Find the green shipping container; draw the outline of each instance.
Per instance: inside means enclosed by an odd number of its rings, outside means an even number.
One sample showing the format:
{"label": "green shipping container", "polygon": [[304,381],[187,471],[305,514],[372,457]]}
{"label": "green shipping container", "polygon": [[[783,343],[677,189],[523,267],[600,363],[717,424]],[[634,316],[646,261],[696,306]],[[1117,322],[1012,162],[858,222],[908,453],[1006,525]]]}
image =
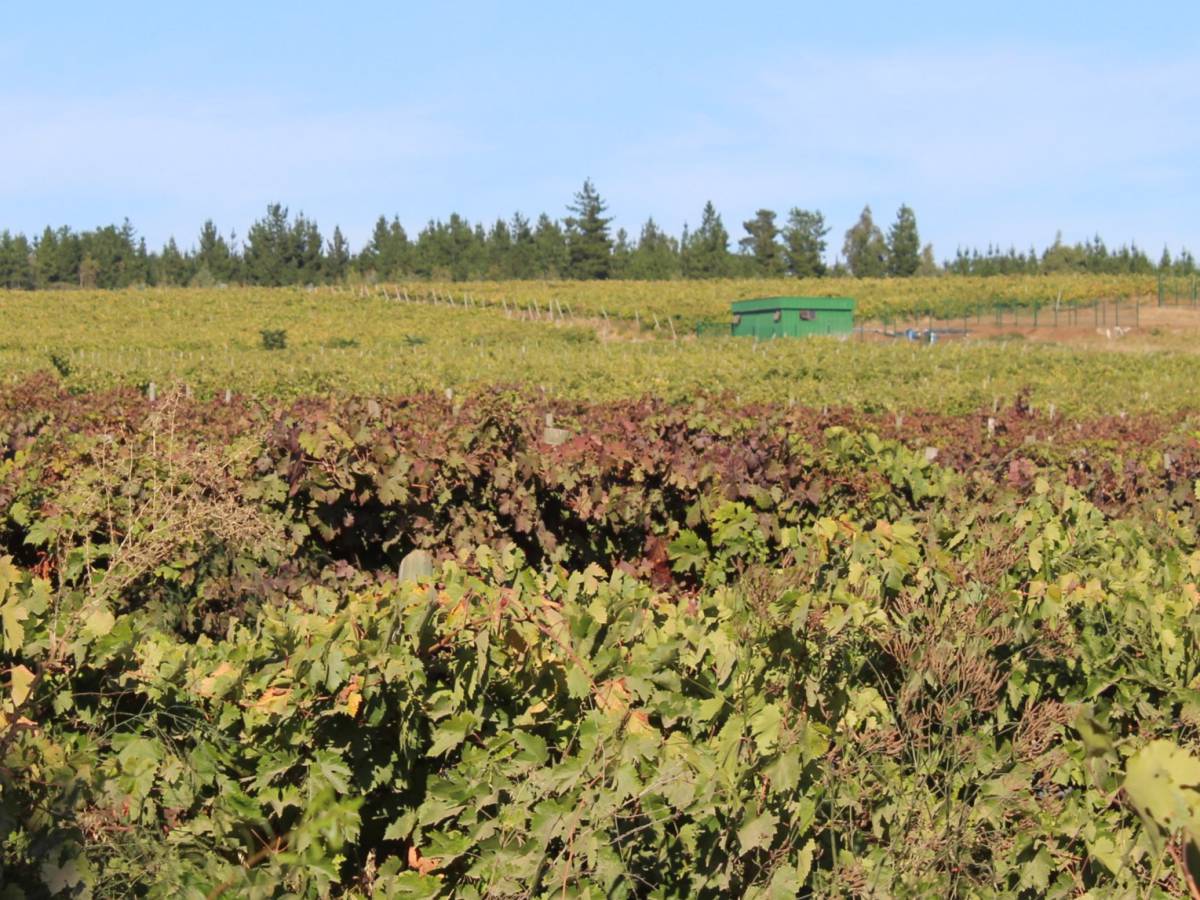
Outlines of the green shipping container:
{"label": "green shipping container", "polygon": [[853,329],[854,300],[846,297],[769,297],[733,302],[732,307],[733,318],[732,335],[762,339],[834,334],[851,334]]}

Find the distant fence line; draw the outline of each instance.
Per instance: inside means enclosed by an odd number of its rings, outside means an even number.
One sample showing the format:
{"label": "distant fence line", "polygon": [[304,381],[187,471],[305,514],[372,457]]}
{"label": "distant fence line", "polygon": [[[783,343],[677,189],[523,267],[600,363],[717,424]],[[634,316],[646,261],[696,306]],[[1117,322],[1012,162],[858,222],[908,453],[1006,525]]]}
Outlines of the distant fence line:
{"label": "distant fence line", "polygon": [[1090,324],[1097,327],[1129,325],[1139,327],[1142,307],[1200,309],[1200,281],[1193,277],[1188,279],[1159,279],[1156,298],[1150,297],[1144,304],[1142,296],[1102,298],[1087,301],[1081,300],[1025,301],[998,298],[968,306],[963,312],[948,315],[932,305],[902,313],[881,315],[875,318],[885,329],[898,324],[928,322],[960,322],[965,331],[973,324],[978,328],[985,323],[999,327],[1010,325],[1017,327],[1074,327]]}
{"label": "distant fence line", "polygon": [[[944,299],[937,302],[858,320],[855,331],[861,335],[864,321],[879,323],[886,332],[896,326],[914,325],[932,328],[934,322],[942,323],[941,330],[946,331],[949,324],[961,323],[963,332],[983,326],[1045,328],[1092,326],[1099,328],[1140,326],[1142,306],[1200,308],[1200,281],[1195,277],[1159,277],[1156,296],[1113,297],[1090,300],[1021,300],[1013,298],[996,298],[963,306]],[[462,291],[456,296],[448,290],[414,288],[410,295],[408,287],[360,286],[357,291],[364,296],[374,293],[399,301],[458,307],[464,309],[487,307],[503,311],[510,317],[539,321],[577,321],[576,315],[569,305],[555,298],[544,299],[541,304],[533,298],[523,302],[514,298],[481,298]],[[665,316],[666,326],[662,326],[653,311],[645,317],[635,310],[632,324],[656,331],[669,328],[672,337],[677,339],[673,317]],[[731,326],[726,322],[700,321],[695,324],[693,332],[699,336],[729,335]],[[583,313],[585,318],[610,320],[608,312],[602,308],[599,313]],[[957,308],[963,311],[947,314],[944,310]]]}

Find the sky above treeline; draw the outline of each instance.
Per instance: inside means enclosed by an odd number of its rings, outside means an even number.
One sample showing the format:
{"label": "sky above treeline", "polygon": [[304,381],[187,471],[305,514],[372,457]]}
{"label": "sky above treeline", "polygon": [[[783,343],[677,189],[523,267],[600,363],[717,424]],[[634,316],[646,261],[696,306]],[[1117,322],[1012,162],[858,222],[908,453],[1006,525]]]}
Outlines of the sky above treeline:
{"label": "sky above treeline", "polygon": [[355,248],[367,239],[376,216],[397,214],[410,232],[453,211],[484,223],[515,212],[560,216],[585,177],[592,178],[619,225],[635,235],[648,215],[675,234],[712,199],[736,241],[755,209],[820,208],[833,228],[831,252],[868,202],[885,227],[902,202],[915,208],[922,235],[944,259],[960,246],[1046,246],[1060,229],[1069,242],[1099,233],[1111,246],[1133,240],[1156,256],[1164,245],[1200,251],[1200,9],[1195,0],[1130,5],[1116,2],[898,3],[513,3],[229,3],[13,4],[0,31],[0,227],[34,234],[48,223],[81,229],[129,218],[154,248],[172,235],[189,247],[206,217],[239,234],[275,200],[318,220],[327,236],[338,223]]}

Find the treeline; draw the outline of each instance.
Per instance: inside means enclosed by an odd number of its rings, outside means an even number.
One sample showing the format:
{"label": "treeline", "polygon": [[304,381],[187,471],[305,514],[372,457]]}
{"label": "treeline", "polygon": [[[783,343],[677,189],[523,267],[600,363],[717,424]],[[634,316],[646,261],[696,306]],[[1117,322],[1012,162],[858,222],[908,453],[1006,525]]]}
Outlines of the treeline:
{"label": "treeline", "polygon": [[1032,247],[1026,252],[1019,252],[1013,247],[1005,251],[991,245],[984,251],[959,249],[954,259],[946,262],[943,269],[948,273],[986,276],[1001,275],[1077,272],[1096,274],[1149,274],[1192,275],[1197,272],[1196,262],[1192,254],[1185,248],[1174,258],[1166,247],[1156,265],[1136,243],[1110,249],[1100,236],[1072,245],[1064,244],[1060,233],[1053,244],[1040,254]]}
{"label": "treeline", "polygon": [[846,233],[835,263],[827,264],[829,227],[820,211],[793,207],[781,218],[774,210],[761,209],[741,225],[743,235],[735,243],[713,203],[706,203],[694,230],[685,225],[679,237],[666,233],[651,217],[636,236],[612,227],[607,205],[589,179],[559,220],[544,213],[532,220],[519,213],[486,226],[452,213],[447,220],[432,220],[412,238],[396,216],[379,218],[367,243],[354,253],[338,226],[327,239],[314,220],[273,203],[240,241],[234,232],[224,237],[212,221],[204,222],[195,245],[182,249],[173,237],[158,251],[149,250],[129,221],[82,232],[48,227],[34,239],[7,231],[0,232],[0,286],[12,289],[68,287],[117,288],[139,285],[211,285],[225,283],[276,285],[398,280],[621,279],[650,280],[773,277],[904,277],[942,274],[991,275],[1074,271],[1105,273],[1195,273],[1195,261],[1186,250],[1174,259],[1166,250],[1156,266],[1136,244],[1110,251],[1099,237],[1070,247],[1059,239],[1044,251],[959,250],[954,258],[939,265],[929,244],[922,244],[914,210],[902,205],[886,233],[876,224],[869,205]]}

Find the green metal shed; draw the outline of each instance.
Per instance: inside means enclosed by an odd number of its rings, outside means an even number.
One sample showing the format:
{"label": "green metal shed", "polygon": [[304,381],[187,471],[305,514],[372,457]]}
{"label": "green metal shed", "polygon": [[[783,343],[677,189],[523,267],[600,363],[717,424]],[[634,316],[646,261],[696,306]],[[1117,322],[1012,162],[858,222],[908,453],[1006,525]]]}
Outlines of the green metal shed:
{"label": "green metal shed", "polygon": [[733,336],[751,336],[760,339],[832,334],[850,334],[853,330],[854,299],[845,297],[770,297],[738,301],[732,304],[733,321],[732,332]]}

